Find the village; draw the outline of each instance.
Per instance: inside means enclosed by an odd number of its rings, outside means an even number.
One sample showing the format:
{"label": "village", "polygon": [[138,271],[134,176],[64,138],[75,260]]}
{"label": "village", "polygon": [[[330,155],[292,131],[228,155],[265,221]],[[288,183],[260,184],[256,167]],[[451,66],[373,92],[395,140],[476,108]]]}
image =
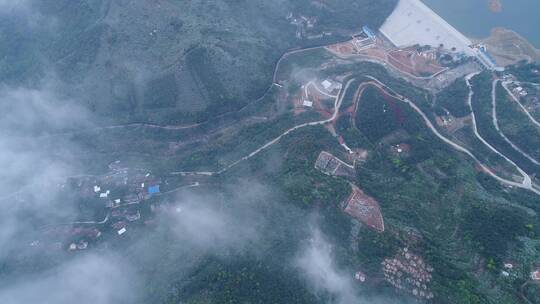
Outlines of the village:
{"label": "village", "polygon": [[[520,104],[524,107],[524,109],[536,117],[540,117],[540,84],[527,82],[520,82],[514,75],[510,74],[505,74],[502,79],[502,84],[505,89],[517,100],[519,100]],[[540,75],[540,71],[534,71],[538,75]]]}
{"label": "village", "polygon": [[198,186],[199,183],[191,184],[163,192],[162,187],[168,187],[168,180],[164,181],[145,170],[124,167],[120,161],[109,164],[109,172],[99,176],[92,176],[70,177],[60,187],[68,190],[74,199],[73,203],[78,206],[80,218],[68,223],[50,224],[38,229],[38,238],[30,241],[29,246],[37,250],[62,250],[73,252],[88,250],[104,241],[129,236],[132,229],[136,231],[142,227],[155,225],[155,217],[158,212],[172,208],[163,204],[167,202],[162,196],[175,193],[179,189]]}

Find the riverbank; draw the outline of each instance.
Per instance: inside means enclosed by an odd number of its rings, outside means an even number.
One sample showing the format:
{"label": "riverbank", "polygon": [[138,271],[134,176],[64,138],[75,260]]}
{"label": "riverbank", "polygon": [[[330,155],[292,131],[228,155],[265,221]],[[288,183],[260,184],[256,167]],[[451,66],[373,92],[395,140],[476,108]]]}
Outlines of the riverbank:
{"label": "riverbank", "polygon": [[489,37],[482,39],[471,38],[472,42],[485,44],[488,48],[489,52],[495,59],[500,66],[505,66],[517,63],[522,60],[531,61],[540,61],[540,50],[536,48],[525,38],[514,31],[500,27],[493,29]]}

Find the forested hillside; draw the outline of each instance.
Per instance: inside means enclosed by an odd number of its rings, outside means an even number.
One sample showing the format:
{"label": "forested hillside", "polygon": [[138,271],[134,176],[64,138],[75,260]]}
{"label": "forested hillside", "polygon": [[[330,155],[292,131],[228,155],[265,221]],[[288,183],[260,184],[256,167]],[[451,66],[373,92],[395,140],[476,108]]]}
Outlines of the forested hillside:
{"label": "forested hillside", "polygon": [[259,0],[174,1],[51,0],[37,1],[29,0],[0,11],[0,45],[11,46],[0,50],[0,80],[11,85],[27,84],[43,87],[43,76],[60,88],[68,98],[85,106],[99,117],[106,117],[116,122],[139,121],[154,121],[160,123],[188,122],[201,121],[228,111],[234,111],[262,95],[269,85],[276,61],[288,49],[317,45],[344,39],[365,24],[378,28],[392,10],[397,0],[361,0],[357,1],[333,0],[320,1],[294,0],[263,1]]}

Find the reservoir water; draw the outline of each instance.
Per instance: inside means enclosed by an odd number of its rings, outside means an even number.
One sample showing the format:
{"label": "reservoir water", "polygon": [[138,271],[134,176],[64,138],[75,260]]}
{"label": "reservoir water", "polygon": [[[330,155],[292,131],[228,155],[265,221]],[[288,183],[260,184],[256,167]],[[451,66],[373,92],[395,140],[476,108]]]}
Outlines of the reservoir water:
{"label": "reservoir water", "polygon": [[540,48],[540,0],[422,0],[426,4],[449,23],[468,37],[475,38],[486,38],[494,27],[502,27],[513,30],[521,35],[538,48]]}

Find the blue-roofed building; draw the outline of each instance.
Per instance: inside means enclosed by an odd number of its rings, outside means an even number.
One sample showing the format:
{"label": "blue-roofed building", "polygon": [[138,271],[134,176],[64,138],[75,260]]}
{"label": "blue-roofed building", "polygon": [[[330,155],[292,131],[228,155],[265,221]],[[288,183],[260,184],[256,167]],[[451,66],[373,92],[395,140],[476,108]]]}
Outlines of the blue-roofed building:
{"label": "blue-roofed building", "polygon": [[364,25],[362,29],[364,33],[368,36],[369,39],[375,39],[376,37],[375,33],[366,25]]}
{"label": "blue-roofed building", "polygon": [[148,187],[148,193],[151,194],[156,194],[160,193],[160,186],[158,185],[154,185],[156,186],[152,186]]}
{"label": "blue-roofed building", "polygon": [[475,49],[476,53],[478,59],[482,65],[489,70],[500,70],[504,68],[502,68],[497,66],[497,64],[494,58],[488,52],[486,47],[482,45]]}

